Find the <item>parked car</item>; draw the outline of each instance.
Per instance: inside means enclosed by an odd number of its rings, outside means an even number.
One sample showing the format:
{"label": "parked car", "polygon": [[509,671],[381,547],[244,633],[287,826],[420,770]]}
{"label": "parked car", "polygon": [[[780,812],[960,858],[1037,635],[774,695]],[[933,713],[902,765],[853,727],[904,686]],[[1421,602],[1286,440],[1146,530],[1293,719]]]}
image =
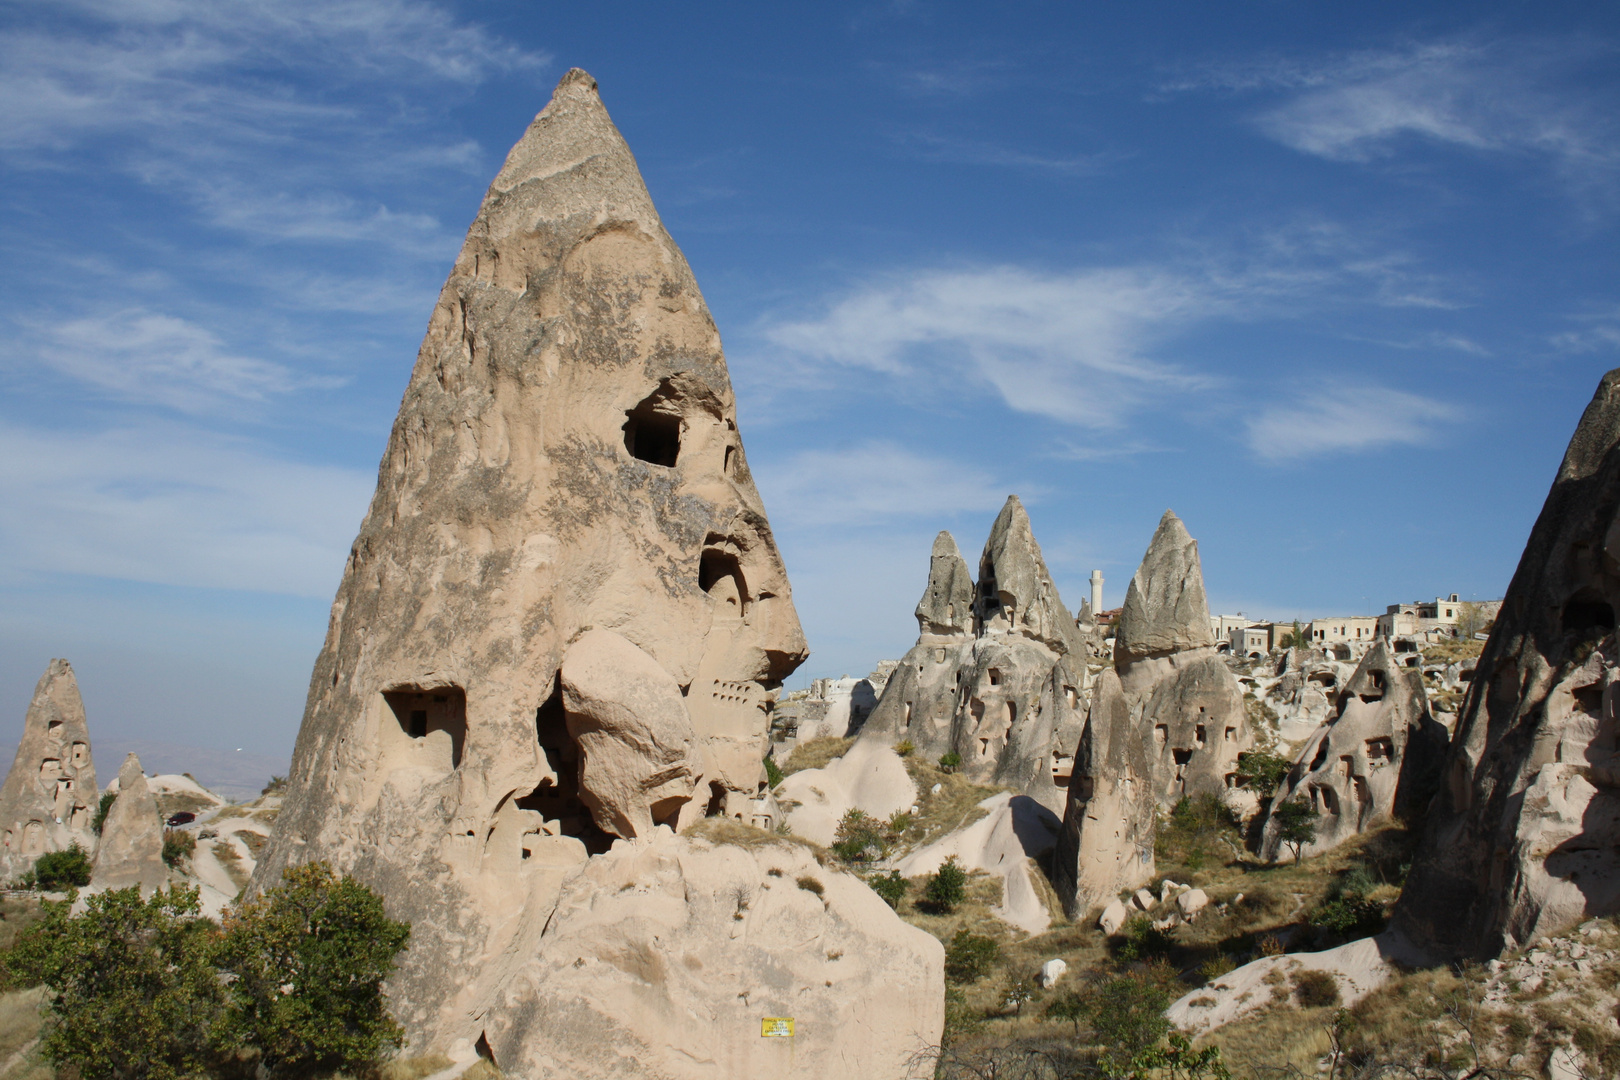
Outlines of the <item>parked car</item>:
{"label": "parked car", "polygon": [[170,827],[174,827],[184,825],[195,821],[196,815],[191,812],[182,811],[174,814],[169,817],[166,824]]}

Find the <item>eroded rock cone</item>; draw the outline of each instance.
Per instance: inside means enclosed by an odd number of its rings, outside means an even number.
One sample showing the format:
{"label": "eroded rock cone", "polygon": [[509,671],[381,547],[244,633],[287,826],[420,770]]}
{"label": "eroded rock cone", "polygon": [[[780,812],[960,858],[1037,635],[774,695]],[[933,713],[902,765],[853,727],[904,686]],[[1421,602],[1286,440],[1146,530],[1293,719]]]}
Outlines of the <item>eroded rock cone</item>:
{"label": "eroded rock cone", "polygon": [[1170,510],[1165,511],[1142,561],[1129,584],[1116,629],[1114,654],[1117,665],[1126,666],[1140,660],[1215,646],[1196,543],[1178,517]]}
{"label": "eroded rock cone", "polygon": [[[1304,745],[1292,770],[1274,795],[1272,807],[1293,799],[1306,799],[1316,811],[1315,841],[1303,848],[1305,855],[1323,852],[1359,833],[1422,812],[1434,794],[1447,741],[1446,731],[1430,714],[1421,669],[1400,666],[1382,638],[1368,652],[1337,697],[1334,716]],[[1266,821],[1261,848],[1263,856],[1274,861],[1280,853],[1281,840],[1275,820]]]}
{"label": "eroded rock cone", "polygon": [[130,752],[121,767],[118,777],[118,792],[105,819],[89,888],[100,891],[139,886],[144,897],[166,886],[169,875],[163,856],[164,833],[158,807],[136,754]]}
{"label": "eroded rock cone", "polygon": [[1395,912],[1395,926],[1440,956],[1484,958],[1565,930],[1587,918],[1620,912],[1620,721],[1617,717],[1615,611],[1620,602],[1620,369],[1606,374],[1582,417],[1515,572],[1461,712],[1419,850]]}
{"label": "eroded rock cone", "polygon": [[91,827],[99,796],[84,707],[71,665],[64,659],[52,659],[38,682],[25,718],[23,731],[12,768],[0,788],[0,828],[4,828],[0,870],[8,879],[28,870],[40,854],[67,849],[76,842],[89,853],[97,842]]}
{"label": "eroded rock cone", "polygon": [[1080,692],[1086,687],[1086,645],[1052,581],[1020,500],[1010,496],[992,527],[981,557],[977,585],[969,581],[967,566],[947,532],[936,538],[930,560],[930,577],[917,610],[920,638],[892,675],[859,740],[887,746],[910,741],[919,756],[932,761],[954,751],[961,759],[960,770],[977,781],[1009,786],[1061,815],[1070,766],[1085,714]]}
{"label": "eroded rock cone", "polygon": [[[658,219],[633,159],[586,73],[569,71],[495,178],[436,306],[383,459],[376,494],[349,558],[314,674],[282,812],[253,884],[273,884],[287,865],[321,858],[379,890],[413,934],[389,993],[414,1052],[485,1041],[499,1065],[538,1059],[585,1029],[534,1004],[544,979],[528,969],[562,890],[618,838],[639,846],[714,814],[773,827],[776,807],[763,786],[768,704],[780,683],[807,655],[784,569],[746,463],[720,338],[686,262]],[[758,1026],[719,1028],[698,1019],[702,1010],[671,1000],[699,1041],[721,1056],[760,1036]],[[619,1076],[676,1076],[681,1070],[670,1048],[623,1064]],[[938,1032],[902,1027],[883,1040],[937,1042]],[[662,959],[637,953],[614,960],[650,974]]]}

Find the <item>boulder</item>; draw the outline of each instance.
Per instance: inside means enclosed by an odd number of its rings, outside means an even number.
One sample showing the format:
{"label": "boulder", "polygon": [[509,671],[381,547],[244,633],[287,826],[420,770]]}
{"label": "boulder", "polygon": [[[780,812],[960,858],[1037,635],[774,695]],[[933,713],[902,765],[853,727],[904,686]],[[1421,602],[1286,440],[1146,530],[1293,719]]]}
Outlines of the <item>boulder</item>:
{"label": "boulder", "polygon": [[1178,910],[1185,920],[1191,921],[1208,906],[1210,899],[1206,892],[1199,888],[1192,888],[1177,895],[1175,899]]}
{"label": "boulder", "polygon": [[1108,668],[1097,679],[1085,735],[1079,746],[1063,822],[1063,828],[1053,860],[1053,886],[1071,919],[1125,890],[1134,889],[1150,881],[1155,872],[1154,839],[1158,809],[1152,778],[1155,764],[1151,729],[1133,717],[1116,672]]}
{"label": "boulder", "polygon": [[[412,941],[388,987],[410,1054],[436,1053],[500,1028],[508,1059],[522,1061],[523,1027],[506,1015],[506,968],[551,920],[563,884],[625,832],[638,836],[660,817],[683,830],[711,815],[775,825],[763,767],[770,705],[782,682],[808,655],[788,580],[745,454],[720,337],[688,264],[659,219],[633,158],[586,72],[569,71],[495,176],[433,310],[379,469],[377,489],[346,563],[310,686],[282,809],[249,889],[275,883],[286,866],[322,859],[380,892],[392,916],[412,923]],[[722,1038],[700,1007],[683,1019],[695,1043]],[[622,962],[650,973],[664,960],[650,951]],[[603,654],[630,658],[616,675]],[[671,689],[685,701],[683,725]]]}
{"label": "boulder", "polygon": [[36,685],[11,769],[0,789],[0,826],[4,831],[0,843],[0,874],[8,878],[28,871],[40,854],[67,849],[76,843],[88,852],[94,850],[97,840],[91,825],[99,797],[84,707],[71,665],[64,659],[53,659]]}
{"label": "boulder", "polygon": [[1138,910],[1145,913],[1150,912],[1157,906],[1158,902],[1151,891],[1145,888],[1138,888],[1133,895],[1133,903]]}
{"label": "boulder", "polygon": [[1065,961],[1060,958],[1056,958],[1044,962],[1039,970],[1038,979],[1043,989],[1050,989],[1067,971],[1068,966]]}
{"label": "boulder", "polygon": [[1055,814],[1061,814],[1086,708],[1081,695],[1086,686],[1086,644],[1055,588],[1021,502],[1011,495],[994,523],[980,559],[978,584],[973,582],[950,534],[941,532],[931,551],[929,579],[917,608],[920,638],[895,670],[858,738],[891,746],[906,740],[927,761],[953,752],[961,756],[960,772],[977,782],[1003,786],[1038,800]]}
{"label": "boulder", "polygon": [[1108,902],[1101,915],[1098,925],[1106,935],[1114,935],[1121,929],[1128,920],[1129,914],[1127,907],[1120,899],[1116,898]]}
{"label": "boulder", "polygon": [[1442,770],[1440,785],[1394,917],[1394,925],[1442,958],[1488,958],[1568,929],[1586,918],[1620,913],[1620,714],[1614,685],[1620,673],[1615,627],[1620,595],[1620,369],[1604,376],[1569,445],[1475,669]]}
{"label": "boulder", "polygon": [[567,649],[560,670],[567,732],[580,749],[579,795],[602,830],[627,838],[647,835],[655,823],[674,824],[692,794],[702,767],[694,752],[695,734],[678,684],[664,668],[629,641],[612,631],[590,630]]}
{"label": "boulder", "polygon": [[[823,868],[807,848],[786,841],[739,848],[656,830],[650,839],[616,844],[610,853],[592,859],[564,885],[551,920],[502,965],[501,993],[485,1025],[493,1063],[508,1075],[586,1080],[724,1080],[735,1076],[904,1078],[937,1042],[943,1025],[943,948],[934,937],[905,923],[857,877]],[[791,1037],[762,1037],[762,1022],[778,1018],[792,1021]]]}
{"label": "boulder", "polygon": [[[1445,730],[1430,716],[1421,671],[1398,664],[1383,638],[1378,640],[1337,694],[1336,714],[1306,743],[1270,805],[1297,799],[1308,800],[1317,814],[1315,840],[1303,848],[1306,854],[1327,851],[1350,837],[1423,810],[1435,792],[1447,738]],[[1283,846],[1275,819],[1265,822],[1260,850],[1266,859],[1275,860]]]}
{"label": "boulder", "polygon": [[169,880],[169,871],[163,860],[164,831],[158,808],[136,754],[129,753],[117,777],[117,794],[106,817],[96,854],[89,889],[95,892],[139,886],[143,897],[163,888]]}

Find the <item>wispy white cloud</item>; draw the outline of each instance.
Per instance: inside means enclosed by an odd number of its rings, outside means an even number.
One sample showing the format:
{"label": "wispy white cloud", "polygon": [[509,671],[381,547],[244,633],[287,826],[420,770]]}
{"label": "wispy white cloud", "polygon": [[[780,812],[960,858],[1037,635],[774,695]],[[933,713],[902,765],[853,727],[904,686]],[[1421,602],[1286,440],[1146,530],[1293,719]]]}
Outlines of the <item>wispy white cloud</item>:
{"label": "wispy white cloud", "polygon": [[1268,407],[1247,421],[1247,440],[1250,450],[1263,461],[1278,463],[1336,452],[1358,452],[1393,446],[1416,446],[1430,444],[1442,435],[1446,427],[1463,418],[1463,410],[1456,405],[1377,385],[1340,383],[1296,396],[1293,400]]}
{"label": "wispy white cloud", "polygon": [[283,365],[234,353],[213,333],[184,319],[139,309],[129,309],[33,328],[38,338],[12,346],[8,366],[16,368],[33,358],[107,396],[130,402],[155,404],[191,413],[209,412],[302,389],[340,385],[340,380],[303,375]]}
{"label": "wispy white cloud", "polygon": [[1577,324],[1576,328],[1551,335],[1550,342],[1557,351],[1569,353],[1589,353],[1620,348],[1620,307],[1611,310],[1590,312],[1570,317],[1571,321]]}
{"label": "wispy white cloud", "polygon": [[938,382],[952,378],[992,388],[1011,409],[1090,427],[1114,427],[1150,394],[1191,389],[1208,381],[1146,355],[1147,346],[1179,324],[1210,312],[1219,302],[1208,287],[1167,272],[1106,268],[1060,275],[1004,266],[960,271],[927,270],[877,281],[835,299],[817,317],[767,324],[763,335],[780,350],[809,363],[859,368],[899,378]]}
{"label": "wispy white cloud", "polygon": [[279,457],[251,441],[212,434],[175,424],[142,424],[94,433],[49,431],[0,424],[0,496],[9,510],[0,520],[0,578],[13,583],[48,574],[87,575],[172,585],[224,588],[329,598],[376,479],[361,470],[306,464]]}
{"label": "wispy white cloud", "polygon": [[918,132],[912,132],[898,137],[897,141],[925,160],[962,164],[1008,168],[1070,176],[1093,175],[1101,171],[1115,156],[1106,154],[1093,154],[1058,156],[1033,153],[993,143]]}
{"label": "wispy white cloud", "polygon": [[772,516],[803,526],[833,526],[916,517],[943,518],[967,512],[999,509],[1009,492],[988,470],[940,457],[923,455],[892,442],[872,441],[845,449],[804,451],[785,460],[752,465],[762,488],[770,493]]}

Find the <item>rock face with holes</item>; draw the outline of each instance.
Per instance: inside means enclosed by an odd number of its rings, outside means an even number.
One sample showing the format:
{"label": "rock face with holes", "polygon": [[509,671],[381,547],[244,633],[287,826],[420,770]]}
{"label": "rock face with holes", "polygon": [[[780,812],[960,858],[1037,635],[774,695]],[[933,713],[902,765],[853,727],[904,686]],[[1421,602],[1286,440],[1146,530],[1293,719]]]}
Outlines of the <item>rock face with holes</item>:
{"label": "rock face with holes", "polygon": [[84,707],[71,665],[64,659],[53,659],[40,679],[24,719],[23,731],[12,767],[0,789],[0,828],[4,829],[0,860],[0,871],[7,879],[28,870],[40,854],[67,849],[76,842],[87,851],[95,849],[96,839],[91,823],[99,798]]}
{"label": "rock face with holes", "polygon": [[118,792],[105,820],[93,868],[90,889],[97,892],[139,886],[143,897],[163,888],[169,879],[168,869],[163,860],[163,825],[155,798],[149,786],[137,756],[130,752],[122,765],[117,779]]}
{"label": "rock face with holes", "polygon": [[441,1049],[499,1026],[510,995],[496,961],[540,933],[566,883],[617,840],[639,842],[660,823],[683,829],[711,814],[773,827],[763,768],[769,701],[808,653],[772,534],[737,431],[733,395],[718,333],[687,263],[659,219],[632,156],[586,73],[572,70],[517,144],[493,181],[434,309],[379,470],[377,490],[347,563],[312,679],[283,809],[252,886],[263,889],[292,864],[322,859],[377,889],[413,933],[389,992],[413,1050]]}
{"label": "rock face with holes", "polygon": [[975,781],[1005,785],[1061,814],[1084,713],[1081,695],[1087,684],[1085,642],[1052,582],[1021,501],[1011,495],[996,520],[981,555],[976,585],[950,534],[942,532],[933,545],[928,583],[917,609],[920,638],[895,671],[859,738],[890,747],[906,740],[928,761],[952,752],[961,756],[960,770]]}
{"label": "rock face with holes", "polygon": [[1128,588],[1117,627],[1114,659],[1122,690],[1135,723],[1152,735],[1153,787],[1160,806],[1167,810],[1184,796],[1224,792],[1231,786],[1238,756],[1254,744],[1242,692],[1230,668],[1215,652],[1196,541],[1172,511],[1165,511],[1142,562]]}
{"label": "rock face with holes", "polygon": [[1620,376],[1620,369],[1605,375],[1578,425],[1509,587],[1460,713],[1428,822],[1395,914],[1395,926],[1442,957],[1486,957],[1563,931],[1585,918],[1620,913],[1620,720],[1615,613],[1620,601]]}
{"label": "rock face with holes", "polygon": [[[1379,639],[1338,694],[1334,714],[1306,744],[1271,805],[1297,799],[1308,800],[1317,814],[1315,840],[1304,848],[1304,854],[1321,853],[1357,834],[1399,818],[1420,816],[1435,792],[1447,740],[1446,730],[1431,717],[1421,670],[1399,665],[1383,639]],[[1267,859],[1276,859],[1283,845],[1274,819],[1264,826],[1261,851]]]}
{"label": "rock face with holes", "polygon": [[[934,937],[899,920],[881,899],[853,875],[827,871],[804,846],[782,841],[748,848],[679,837],[659,828],[649,842],[621,846],[589,863],[563,890],[552,919],[500,960],[502,995],[492,1010],[485,1040],[496,1064],[508,1075],[586,1080],[725,1080],[736,1077],[904,1077],[927,1059],[943,1025],[943,948]],[[765,1018],[792,1018],[792,1037],[761,1037]]]}

